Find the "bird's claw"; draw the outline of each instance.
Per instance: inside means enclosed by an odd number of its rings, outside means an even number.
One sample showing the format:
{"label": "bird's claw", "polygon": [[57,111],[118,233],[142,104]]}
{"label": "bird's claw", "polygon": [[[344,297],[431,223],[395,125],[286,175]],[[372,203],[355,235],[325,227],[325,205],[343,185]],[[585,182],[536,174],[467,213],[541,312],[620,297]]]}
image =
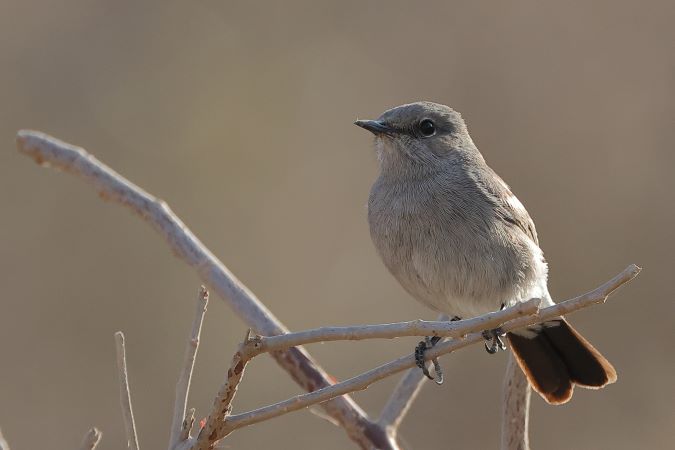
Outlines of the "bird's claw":
{"label": "bird's claw", "polygon": [[431,360],[433,364],[435,376],[431,375],[426,365],[425,358],[425,352],[439,342],[441,338],[437,336],[432,337],[427,337],[416,346],[414,354],[416,363],[417,366],[422,369],[423,374],[428,378],[434,381],[436,384],[441,385],[444,380],[442,370],[436,357]]}
{"label": "bird's claw", "polygon": [[485,340],[485,347],[486,351],[490,354],[494,354],[501,350],[505,350],[506,346],[502,338],[506,334],[499,328],[483,331],[482,335]]}

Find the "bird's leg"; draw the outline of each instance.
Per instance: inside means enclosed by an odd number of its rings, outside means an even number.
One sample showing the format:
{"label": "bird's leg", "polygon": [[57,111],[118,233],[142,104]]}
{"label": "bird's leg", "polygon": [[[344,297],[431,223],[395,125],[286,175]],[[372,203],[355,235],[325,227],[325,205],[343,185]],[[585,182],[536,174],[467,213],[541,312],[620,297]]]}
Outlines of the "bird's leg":
{"label": "bird's leg", "polygon": [[[496,328],[491,330],[486,330],[482,332],[482,335],[485,340],[485,347],[486,351],[490,354],[494,354],[500,350],[505,350],[506,346],[502,338],[505,334],[500,326]],[[504,309],[505,305],[506,304],[502,303],[500,310]]]}
{"label": "bird's leg", "polygon": [[[430,349],[441,340],[441,337],[435,336],[431,337],[425,337],[425,340],[420,342],[415,349],[414,355],[417,366],[422,369],[423,374],[428,378],[435,381],[439,385],[443,383],[443,373],[437,358],[433,358],[432,362],[434,366],[435,377],[431,375],[426,366],[424,354],[429,349]],[[462,320],[458,316],[453,316],[450,321],[455,321]]]}

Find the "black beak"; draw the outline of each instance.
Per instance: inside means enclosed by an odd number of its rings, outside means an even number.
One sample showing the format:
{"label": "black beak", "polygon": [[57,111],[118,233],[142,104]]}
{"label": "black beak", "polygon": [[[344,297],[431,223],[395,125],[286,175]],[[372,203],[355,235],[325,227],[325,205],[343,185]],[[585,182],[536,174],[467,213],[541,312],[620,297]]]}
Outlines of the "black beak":
{"label": "black beak", "polygon": [[383,134],[391,135],[394,131],[392,128],[380,121],[374,120],[357,120],[353,123],[356,125],[367,130],[376,135]]}

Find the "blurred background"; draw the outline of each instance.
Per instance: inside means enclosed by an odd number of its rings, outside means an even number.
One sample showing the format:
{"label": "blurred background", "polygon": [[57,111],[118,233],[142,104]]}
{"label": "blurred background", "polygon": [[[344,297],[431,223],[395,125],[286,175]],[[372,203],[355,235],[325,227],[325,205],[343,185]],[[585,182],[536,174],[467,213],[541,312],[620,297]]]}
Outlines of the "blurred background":
{"label": "blurred background", "polygon": [[[578,390],[570,404],[552,408],[533,395],[530,438],[534,449],[671,448],[675,432],[672,276],[675,168],[675,2],[664,1],[480,2],[304,2],[4,0],[0,3],[0,360],[0,426],[14,450],[76,448],[90,425],[103,430],[102,450],[125,446],[118,396],[113,332],[126,332],[130,381],[141,448],[166,448],[174,391],[200,280],[147,225],[121,207],[105,203],[77,178],[39,167],[14,149],[15,132],[22,128],[38,129],[83,147],[139,185],[167,201],[201,239],[290,329],[435,317],[411,299],[385,270],[369,240],[365,203],[377,169],[369,134],[351,124],[357,118],[373,118],[392,105],[423,99],[449,104],[463,113],[475,141],[490,164],[508,182],[533,216],[550,266],[551,293],[560,300],[591,290],[633,262],[645,267],[639,278],[616,294],[609,303],[574,315],[570,320],[616,365],[620,381],[600,392]],[[407,448],[488,449],[498,446],[501,383],[506,354],[490,357],[475,345],[442,360],[447,380],[443,387],[427,384],[401,429]],[[207,415],[231,357],[246,327],[219,298],[211,297],[189,403],[201,418]],[[226,449],[354,448],[344,432],[304,411],[235,432],[225,443]],[[335,377],[344,378],[411,351],[418,339],[315,345],[309,349]],[[300,391],[268,357],[260,357],[249,368],[234,407],[241,411],[286,398]],[[354,396],[368,412],[376,416],[397,380],[396,376]]]}

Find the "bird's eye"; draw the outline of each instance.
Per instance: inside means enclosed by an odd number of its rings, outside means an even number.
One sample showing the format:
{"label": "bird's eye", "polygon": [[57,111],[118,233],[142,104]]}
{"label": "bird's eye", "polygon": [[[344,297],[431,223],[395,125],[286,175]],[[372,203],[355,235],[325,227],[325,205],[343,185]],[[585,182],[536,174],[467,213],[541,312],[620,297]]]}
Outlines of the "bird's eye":
{"label": "bird's eye", "polygon": [[436,132],[436,129],[434,124],[432,120],[428,119],[425,119],[420,122],[419,127],[421,134],[425,137],[429,137],[433,136]]}

